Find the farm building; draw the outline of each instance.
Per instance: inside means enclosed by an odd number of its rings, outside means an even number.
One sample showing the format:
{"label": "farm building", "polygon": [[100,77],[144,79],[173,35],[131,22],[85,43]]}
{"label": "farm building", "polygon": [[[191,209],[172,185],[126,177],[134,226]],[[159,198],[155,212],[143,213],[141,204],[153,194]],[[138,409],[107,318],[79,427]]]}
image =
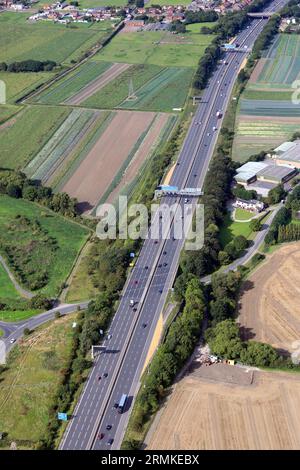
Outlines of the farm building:
{"label": "farm building", "polygon": [[249,162],[237,169],[237,174],[235,177],[235,181],[239,184],[243,185],[247,190],[254,190],[259,194],[263,196],[267,196],[270,190],[279,184],[283,184],[290,180],[298,171],[287,165],[277,165],[270,161],[266,161],[264,162]]}
{"label": "farm building", "polygon": [[237,175],[235,175],[235,178],[236,182],[243,185],[252,183],[252,182],[256,181],[258,173],[263,170],[268,166],[266,163],[260,162],[247,162],[247,163],[243,165],[236,170],[237,171]]}
{"label": "farm building", "polygon": [[297,140],[293,142],[286,142],[281,145],[275,149],[273,155],[272,153],[272,158],[275,159],[277,165],[287,165],[291,167],[300,169],[300,140]]}

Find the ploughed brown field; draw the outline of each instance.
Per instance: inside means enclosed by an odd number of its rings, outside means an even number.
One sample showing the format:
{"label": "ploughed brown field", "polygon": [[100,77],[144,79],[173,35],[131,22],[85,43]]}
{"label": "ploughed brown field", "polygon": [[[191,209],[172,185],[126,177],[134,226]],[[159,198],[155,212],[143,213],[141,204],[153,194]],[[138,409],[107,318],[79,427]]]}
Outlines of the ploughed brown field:
{"label": "ploughed brown field", "polygon": [[[116,111],[115,115],[108,126],[94,145],[86,157],[61,190],[78,199],[80,206],[84,212],[91,210],[99,201],[114,179],[117,173],[133,149],[136,143],[142,135],[149,127],[157,114],[150,112]],[[150,129],[147,136],[142,140],[139,150],[144,157],[146,152],[156,140],[165,122],[166,117],[162,114],[157,116],[159,124],[155,121],[155,132]],[[134,167],[137,172],[139,164]],[[141,157],[137,160],[141,162]]]}
{"label": "ploughed brown field", "polygon": [[[217,364],[206,367],[202,366],[195,372],[186,377],[177,384],[160,415],[154,421],[146,440],[147,449],[186,450],[192,449],[203,450],[225,450],[300,449],[300,376],[296,374],[283,373],[279,372],[243,371],[249,380],[243,379],[240,367],[220,365],[224,368],[216,374],[212,371],[221,364]],[[203,378],[201,368],[205,373]],[[235,372],[240,369],[239,373]]]}
{"label": "ploughed brown field", "polygon": [[283,351],[293,352],[294,348],[293,342],[300,340],[300,259],[300,242],[284,245],[279,250],[274,252],[265,263],[254,272],[246,282],[244,290],[240,298],[240,307],[238,320],[242,328],[242,333],[245,339],[252,339],[268,343]]}

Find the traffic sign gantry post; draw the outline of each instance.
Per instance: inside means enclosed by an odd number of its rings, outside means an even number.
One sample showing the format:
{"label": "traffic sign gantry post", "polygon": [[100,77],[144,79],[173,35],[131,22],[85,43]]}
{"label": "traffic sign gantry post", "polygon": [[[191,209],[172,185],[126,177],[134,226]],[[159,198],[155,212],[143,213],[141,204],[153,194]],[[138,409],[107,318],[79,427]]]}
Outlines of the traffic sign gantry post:
{"label": "traffic sign gantry post", "polygon": [[68,419],[67,413],[64,413],[58,412],[57,417],[58,415],[58,420],[67,421]]}

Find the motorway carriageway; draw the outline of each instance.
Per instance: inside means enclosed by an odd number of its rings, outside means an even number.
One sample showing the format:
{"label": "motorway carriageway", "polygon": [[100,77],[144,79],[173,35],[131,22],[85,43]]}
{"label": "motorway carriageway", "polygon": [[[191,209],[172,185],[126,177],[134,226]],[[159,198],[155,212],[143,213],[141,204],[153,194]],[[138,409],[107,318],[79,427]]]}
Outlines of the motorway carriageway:
{"label": "motorway carriageway", "polygon": [[[94,364],[59,448],[64,450],[71,449],[77,450],[90,449],[119,449],[121,444],[132,407],[140,382],[140,377],[159,316],[163,309],[169,290],[172,286],[177,270],[180,253],[185,241],[173,239],[172,229],[168,240],[145,240],[139,256],[123,290],[118,310],[115,314],[110,327],[111,339],[106,338],[102,345],[107,349],[95,358]],[[235,53],[231,52],[223,55],[229,65],[219,64],[202,96],[202,101],[198,106],[178,159],[170,184],[180,187],[202,187],[217,138],[218,132],[213,132],[213,126],[220,128],[221,120],[216,118],[217,111],[225,112],[238,71],[247,53]],[[251,47],[268,20],[255,18],[236,38],[236,42],[243,46]],[[114,407],[124,392],[129,396],[127,406],[123,414],[119,414]],[[176,200],[183,208],[184,198],[165,197],[162,202],[171,206]],[[265,11],[281,8],[287,1],[273,2]],[[136,313],[130,306],[130,299],[136,300]],[[158,221],[159,214],[157,212],[153,222]],[[109,439],[113,439],[112,445],[108,446]],[[100,434],[104,435],[103,439],[97,439]],[[175,213],[175,219],[182,216]],[[105,429],[109,425],[112,429]],[[106,372],[108,377],[103,377]]]}

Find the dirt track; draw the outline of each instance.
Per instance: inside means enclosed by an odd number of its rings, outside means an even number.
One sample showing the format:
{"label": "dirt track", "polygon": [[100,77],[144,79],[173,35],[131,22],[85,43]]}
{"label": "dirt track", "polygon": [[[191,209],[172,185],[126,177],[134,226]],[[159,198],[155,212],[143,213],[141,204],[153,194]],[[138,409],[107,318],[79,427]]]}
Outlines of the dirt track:
{"label": "dirt track", "polygon": [[178,383],[160,416],[155,420],[146,440],[147,449],[183,450],[196,449],[226,450],[269,449],[300,449],[300,377],[296,374],[287,374],[275,372],[254,372],[254,383],[248,386],[222,383],[224,382],[213,383],[192,374]]}
{"label": "dirt track", "polygon": [[78,105],[80,104],[105,86],[111,81],[117,77],[131,66],[130,64],[115,63],[98,78],[94,80],[89,84],[83,88],[80,92],[73,96],[67,99],[64,103],[71,105]]}
{"label": "dirt track", "polygon": [[143,132],[148,128],[155,116],[154,112],[136,112],[118,111],[107,128],[92,148],[87,156],[62,189],[70,195],[77,198],[84,212],[91,210],[100,199],[111,183],[125,160]]}
{"label": "dirt track", "polygon": [[265,263],[246,281],[244,291],[240,299],[240,309],[239,322],[244,330],[243,335],[246,338],[252,338],[256,340],[266,342],[271,344],[275,347],[287,351],[292,352],[292,343],[296,340],[300,340],[300,305],[299,301],[300,291],[300,243],[292,243],[284,246],[270,256],[270,259]]}

